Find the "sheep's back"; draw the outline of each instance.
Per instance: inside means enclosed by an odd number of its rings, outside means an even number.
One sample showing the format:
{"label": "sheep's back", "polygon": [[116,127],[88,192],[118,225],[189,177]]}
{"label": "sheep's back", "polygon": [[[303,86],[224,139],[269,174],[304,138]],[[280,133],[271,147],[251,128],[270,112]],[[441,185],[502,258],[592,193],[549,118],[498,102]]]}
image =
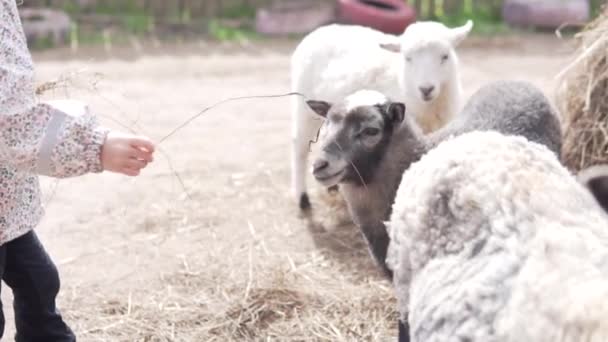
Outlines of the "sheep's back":
{"label": "sheep's back", "polygon": [[557,155],[561,154],[562,136],[559,115],[542,91],[530,83],[521,81],[495,81],[484,86],[474,93],[464,107],[460,114],[456,116],[455,120],[437,133],[431,136],[431,140],[435,146],[448,137],[474,131],[485,131],[492,130],[507,135],[513,135],[522,136],[529,140],[546,146]]}
{"label": "sheep's back", "polygon": [[513,286],[513,290],[508,304],[496,321],[496,326],[503,341],[530,341],[549,342],[604,341],[608,340],[608,328],[605,323],[608,319],[608,239],[606,232],[606,222],[593,217],[585,217],[584,211],[579,211],[580,223],[574,225],[557,222],[545,222],[544,226],[539,225],[537,235],[529,247],[530,252]]}
{"label": "sheep's back", "polygon": [[358,90],[363,89],[377,90],[392,98],[400,99],[402,96],[399,91],[398,76],[395,64],[399,61],[400,55],[386,51],[380,47],[380,43],[396,40],[396,36],[386,34],[366,27],[351,25],[332,24],[317,29],[306,36],[295,49],[291,59],[293,89],[304,93],[307,97],[330,102],[337,102]]}

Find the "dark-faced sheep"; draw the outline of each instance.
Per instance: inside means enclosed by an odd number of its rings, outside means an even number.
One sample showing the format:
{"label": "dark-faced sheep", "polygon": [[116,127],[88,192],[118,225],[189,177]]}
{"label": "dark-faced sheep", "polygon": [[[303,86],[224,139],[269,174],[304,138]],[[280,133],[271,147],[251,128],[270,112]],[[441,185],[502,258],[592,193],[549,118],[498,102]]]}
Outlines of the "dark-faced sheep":
{"label": "dark-faced sheep", "polygon": [[545,145],[558,155],[561,148],[561,132],[558,118],[553,108],[541,91],[528,83],[513,81],[501,81],[487,85],[474,94],[458,117],[440,130],[425,136],[412,117],[406,113],[405,104],[390,101],[385,95],[375,91],[363,90],[346,97],[343,101],[333,105],[323,101],[308,101],[308,105],[319,115],[326,118],[322,136],[320,137],[321,151],[319,158],[314,162],[313,173],[316,179],[325,186],[340,184],[340,190],[347,202],[351,215],[367,240],[373,256],[389,277],[391,272],[385,266],[386,249],[388,245],[388,237],[384,223],[389,217],[396,192],[404,172],[423,155],[441,142],[454,136],[473,131],[497,131],[505,134],[520,135]]}

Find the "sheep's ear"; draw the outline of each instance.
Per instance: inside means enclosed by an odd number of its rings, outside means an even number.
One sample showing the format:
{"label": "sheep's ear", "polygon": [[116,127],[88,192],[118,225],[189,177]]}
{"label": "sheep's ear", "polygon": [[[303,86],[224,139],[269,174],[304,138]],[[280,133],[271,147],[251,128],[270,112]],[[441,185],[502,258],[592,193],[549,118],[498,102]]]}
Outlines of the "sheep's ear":
{"label": "sheep's ear", "polygon": [[577,176],[578,180],[585,186],[587,187],[605,211],[608,213],[608,165],[598,165],[586,169],[579,172]]}
{"label": "sheep's ear", "polygon": [[457,46],[468,36],[471,31],[473,27],[473,21],[468,19],[467,23],[462,26],[454,28],[451,29],[451,35],[450,39],[453,47]]}
{"label": "sheep's ear", "polygon": [[404,120],[405,114],[406,109],[405,104],[398,102],[392,102],[386,105],[385,106],[387,114],[388,112],[389,117],[393,123],[397,123],[398,124],[402,122]]}
{"label": "sheep's ear", "polygon": [[391,52],[397,53],[401,52],[401,44],[399,43],[380,43],[379,46],[383,49],[387,50]]}
{"label": "sheep's ear", "polygon": [[328,112],[332,105],[327,102],[323,101],[311,100],[309,100],[305,102],[307,103],[307,104],[314,112],[323,117],[326,117]]}

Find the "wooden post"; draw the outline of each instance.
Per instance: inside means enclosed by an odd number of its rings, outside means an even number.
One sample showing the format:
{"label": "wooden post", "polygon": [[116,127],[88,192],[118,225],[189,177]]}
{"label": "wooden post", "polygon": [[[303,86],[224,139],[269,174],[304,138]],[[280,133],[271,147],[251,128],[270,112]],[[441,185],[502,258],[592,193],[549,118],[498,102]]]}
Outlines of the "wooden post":
{"label": "wooden post", "polygon": [[461,0],[444,0],[444,13],[449,16],[455,16],[461,14],[463,10],[463,1]]}
{"label": "wooden post", "polygon": [[185,20],[185,15],[186,9],[185,4],[185,0],[178,0],[177,8],[179,19],[179,20],[182,24]]}
{"label": "wooden post", "polygon": [[422,0],[415,0],[414,2],[414,6],[418,16],[420,17],[423,16],[422,9]]}
{"label": "wooden post", "polygon": [[429,13],[428,15],[429,19],[434,20],[436,19],[436,1],[434,0],[429,0],[429,10],[428,8]]}
{"label": "wooden post", "polygon": [[199,0],[196,0],[192,1],[188,1],[188,7],[190,14],[191,19],[196,19],[200,15],[201,9],[201,1]]}
{"label": "wooden post", "polygon": [[492,3],[494,4],[493,9],[493,13],[497,18],[501,18],[502,16],[502,14],[503,0],[496,0]]}
{"label": "wooden post", "polygon": [[477,13],[482,12],[486,9],[486,12],[492,13],[495,7],[495,1],[481,0],[472,0],[472,13]]}

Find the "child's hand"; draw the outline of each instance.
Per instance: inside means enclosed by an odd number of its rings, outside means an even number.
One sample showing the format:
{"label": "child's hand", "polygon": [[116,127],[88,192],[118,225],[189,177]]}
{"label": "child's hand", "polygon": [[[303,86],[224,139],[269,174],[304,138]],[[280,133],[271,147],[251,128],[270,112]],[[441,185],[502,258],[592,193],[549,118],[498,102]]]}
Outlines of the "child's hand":
{"label": "child's hand", "polygon": [[146,167],[148,163],[153,161],[154,144],[146,137],[132,135],[115,132],[109,132],[101,151],[101,161],[103,169],[109,171],[124,174],[130,176],[138,176],[142,168]]}

